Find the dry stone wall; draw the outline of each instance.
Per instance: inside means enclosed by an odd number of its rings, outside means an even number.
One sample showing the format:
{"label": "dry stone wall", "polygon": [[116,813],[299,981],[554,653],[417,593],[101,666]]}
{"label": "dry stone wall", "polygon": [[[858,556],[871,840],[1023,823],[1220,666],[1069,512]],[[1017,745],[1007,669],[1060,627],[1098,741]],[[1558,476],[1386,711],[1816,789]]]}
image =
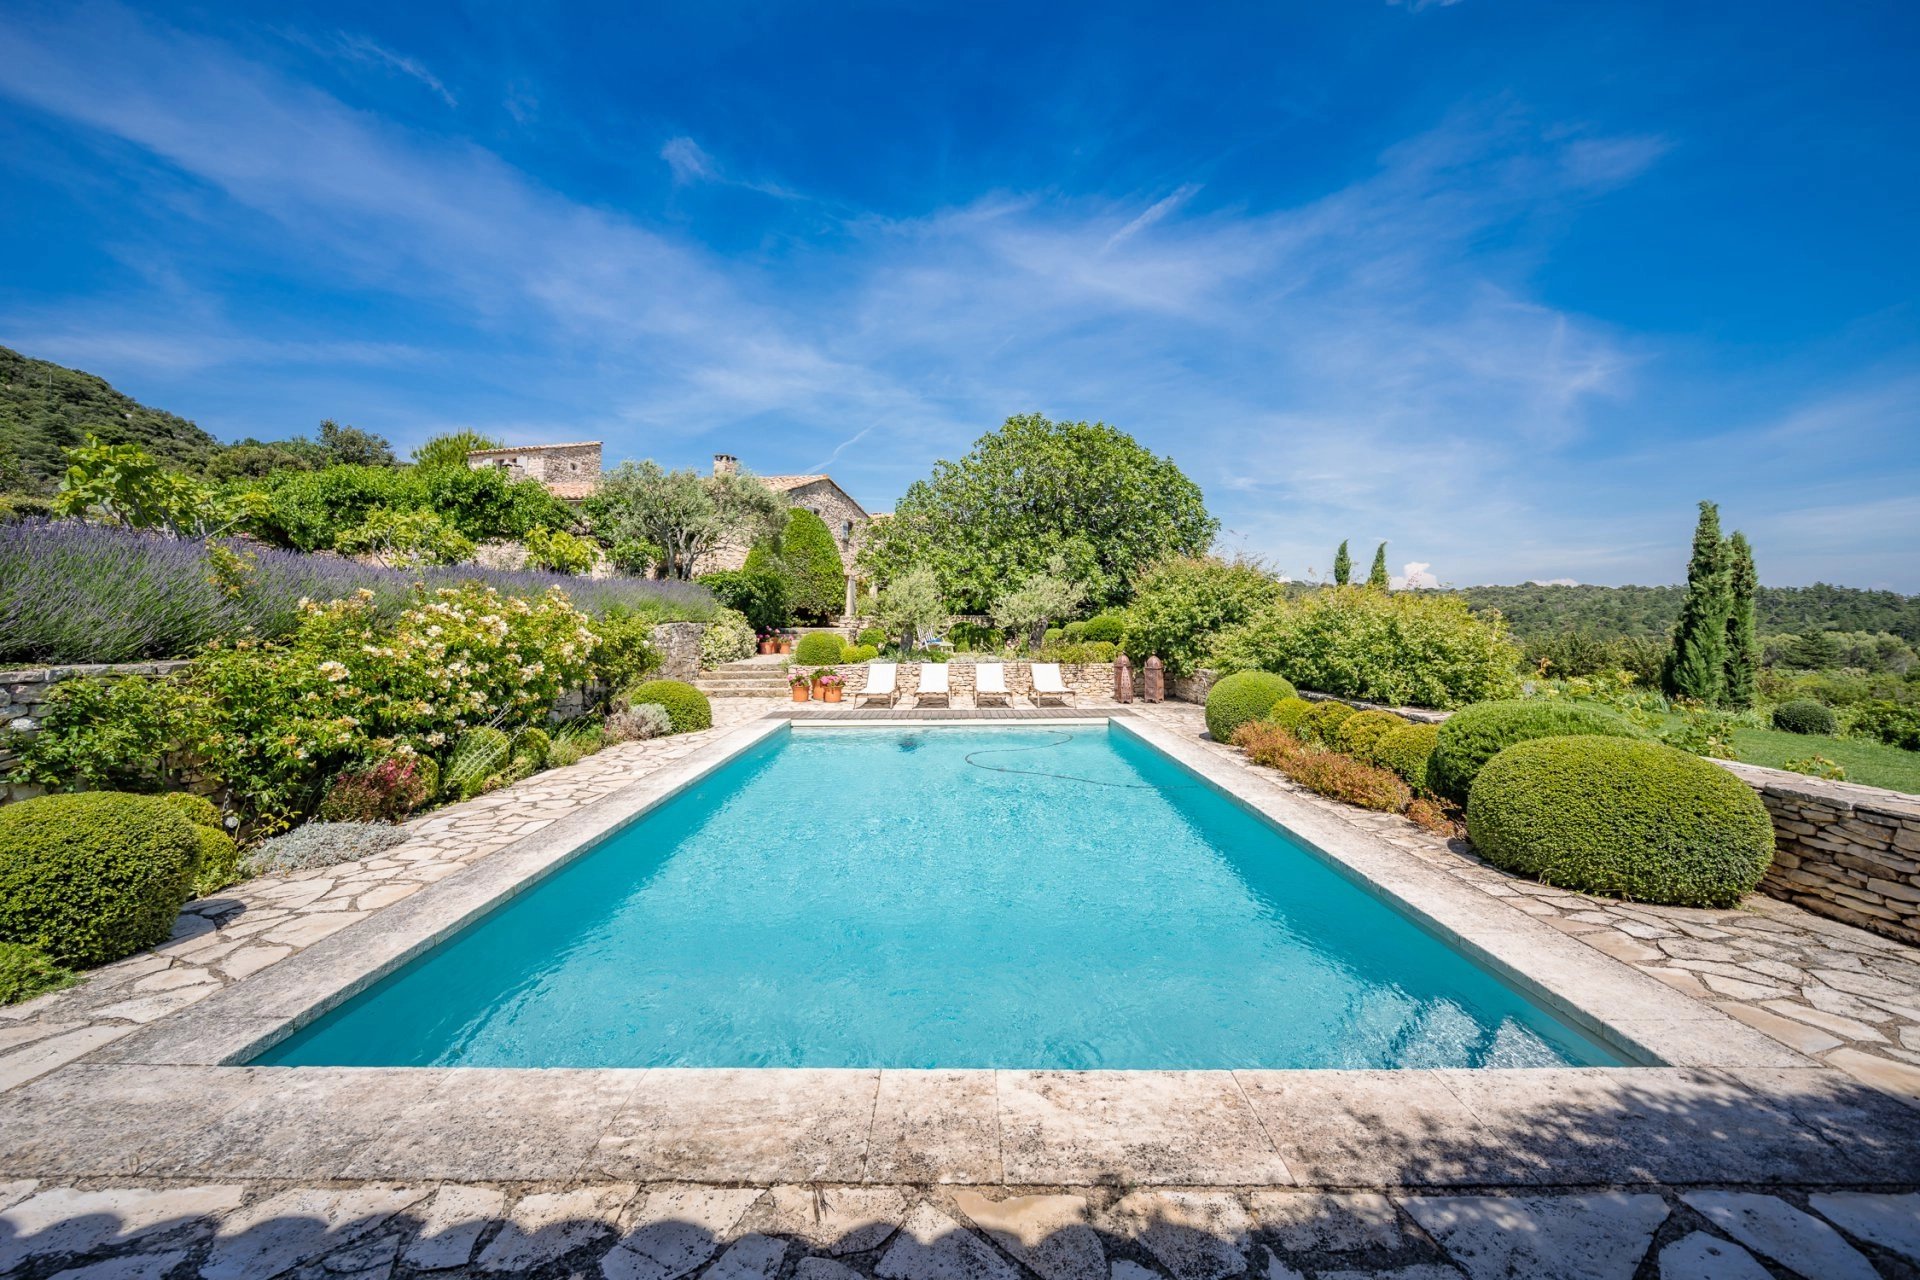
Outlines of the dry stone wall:
{"label": "dry stone wall", "polygon": [[[1773,863],[1761,886],[1762,891],[1813,912],[1920,946],[1920,797],[1867,786],[1825,781],[1782,770],[1729,761],[1716,761],[1758,792],[1773,822],[1776,848]],[[1204,703],[1216,674],[1205,670],[1169,682],[1169,693],[1180,700]],[[1448,712],[1386,707],[1412,722],[1443,722]],[[1302,690],[1308,700],[1340,700],[1363,710],[1376,705]]]}

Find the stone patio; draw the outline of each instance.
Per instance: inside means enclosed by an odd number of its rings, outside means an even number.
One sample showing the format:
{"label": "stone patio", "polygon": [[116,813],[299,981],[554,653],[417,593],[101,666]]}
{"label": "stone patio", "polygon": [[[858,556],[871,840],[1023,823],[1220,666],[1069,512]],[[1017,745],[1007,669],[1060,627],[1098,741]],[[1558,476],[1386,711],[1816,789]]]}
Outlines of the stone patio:
{"label": "stone patio", "polygon": [[[698,1095],[664,1072],[351,1071],[116,1065],[125,1048],[174,1013],[229,988],[260,986],[280,963],[626,788],[680,765],[772,707],[740,698],[709,733],[624,746],[411,823],[415,838],[370,861],[244,885],[192,906],[166,946],[93,973],[82,987],[0,1012],[0,1273],[39,1279],[599,1275],[614,1280],[1230,1280],[1564,1276],[1620,1277],[1920,1277],[1920,1110],[1890,1100],[1920,1096],[1920,957],[1905,947],[1764,899],[1730,912],[1679,911],[1599,901],[1510,878],[1407,822],[1321,801],[1202,736],[1197,707],[1133,707],[1133,714],[1404,856],[1626,965],[1828,1067],[1521,1072],[823,1072],[770,1091],[767,1072],[706,1072]],[[132,1079],[149,1093],[150,1109],[103,1112],[91,1104]],[[689,1176],[703,1144],[751,1175],[722,1181]],[[544,1108],[528,1108],[526,1077],[537,1077]]]}

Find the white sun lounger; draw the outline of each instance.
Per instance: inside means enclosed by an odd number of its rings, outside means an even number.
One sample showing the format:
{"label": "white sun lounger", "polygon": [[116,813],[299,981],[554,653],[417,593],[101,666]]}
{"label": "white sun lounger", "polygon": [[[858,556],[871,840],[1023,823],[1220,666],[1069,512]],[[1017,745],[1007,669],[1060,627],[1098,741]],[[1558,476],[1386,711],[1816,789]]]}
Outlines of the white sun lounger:
{"label": "white sun lounger", "polygon": [[996,697],[1010,705],[1010,694],[1006,679],[1005,663],[983,663],[976,665],[976,688],[975,703],[977,707],[985,698]]}
{"label": "white sun lounger", "polygon": [[920,663],[919,668],[919,680],[916,705],[931,697],[939,697],[946,705],[950,705],[950,674],[948,666],[943,663]]}
{"label": "white sun lounger", "polygon": [[1031,667],[1033,687],[1033,697],[1036,704],[1041,697],[1056,697],[1065,705],[1074,695],[1064,683],[1058,663],[1034,663]]}
{"label": "white sun lounger", "polygon": [[856,707],[862,698],[884,697],[890,708],[898,696],[897,681],[897,663],[871,663],[866,665],[866,683],[860,692],[853,696]]}

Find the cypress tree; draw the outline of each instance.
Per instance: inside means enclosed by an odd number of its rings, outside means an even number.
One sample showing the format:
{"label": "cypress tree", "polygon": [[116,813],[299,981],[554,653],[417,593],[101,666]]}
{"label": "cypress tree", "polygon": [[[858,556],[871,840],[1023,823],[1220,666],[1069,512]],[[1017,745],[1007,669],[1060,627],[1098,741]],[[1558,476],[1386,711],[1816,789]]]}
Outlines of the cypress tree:
{"label": "cypress tree", "polygon": [[1378,547],[1370,571],[1367,586],[1372,589],[1387,590],[1389,586],[1389,578],[1386,557],[1386,543],[1382,542]]}
{"label": "cypress tree", "polygon": [[778,539],[754,545],[743,566],[746,572],[773,572],[785,580],[792,610],[811,617],[826,618],[837,615],[844,606],[845,570],[831,533],[824,521],[815,512],[797,507],[790,509],[785,527]]}
{"label": "cypress tree", "polygon": [[1702,500],[1687,574],[1687,590],[1662,674],[1662,684],[1667,696],[1718,704],[1724,695],[1728,614],[1730,609],[1726,547],[1720,534],[1717,505]]}
{"label": "cypress tree", "polygon": [[1333,570],[1335,585],[1348,585],[1351,580],[1352,563],[1347,541],[1343,540],[1338,547],[1334,561]]}
{"label": "cypress tree", "polygon": [[1727,621],[1724,690],[1725,706],[1745,710],[1754,704],[1760,659],[1756,628],[1757,574],[1751,548],[1743,533],[1735,531],[1726,544],[1728,566],[1729,612]]}

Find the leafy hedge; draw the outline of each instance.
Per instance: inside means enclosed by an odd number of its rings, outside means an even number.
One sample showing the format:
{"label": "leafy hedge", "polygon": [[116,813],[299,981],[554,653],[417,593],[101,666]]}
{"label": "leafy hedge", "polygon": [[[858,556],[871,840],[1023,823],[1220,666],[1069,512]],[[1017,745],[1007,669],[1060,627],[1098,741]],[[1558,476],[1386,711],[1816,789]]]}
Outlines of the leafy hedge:
{"label": "leafy hedge", "polygon": [[1351,587],[1324,589],[1274,603],[1219,636],[1214,645],[1214,661],[1221,670],[1264,670],[1282,673],[1300,686],[1335,696],[1390,705],[1448,708],[1517,692],[1517,651],[1497,614],[1476,617],[1458,597]]}
{"label": "leafy hedge", "polygon": [[765,571],[727,570],[702,575],[696,580],[711,591],[720,605],[739,612],[756,631],[764,632],[786,627],[791,620],[788,585],[778,572]]}
{"label": "leafy hedge", "polygon": [[1305,741],[1331,745],[1340,726],[1345,720],[1357,714],[1354,708],[1338,701],[1322,701],[1314,704],[1302,718],[1297,730],[1299,736]]}
{"label": "leafy hedge", "polygon": [[[1134,599],[1128,609],[1124,640],[1126,651],[1136,667],[1152,655],[1160,656],[1169,674],[1184,675],[1203,665],[1221,630],[1240,624],[1281,598],[1285,588],[1255,565],[1208,558],[1170,558],[1155,564],[1136,580]],[[1261,669],[1265,664],[1249,662],[1248,667]]]}
{"label": "leafy hedge", "polygon": [[1266,716],[1267,723],[1275,724],[1291,732],[1297,732],[1305,719],[1313,710],[1316,704],[1296,695],[1280,699],[1275,703]]}
{"label": "leafy hedge", "polygon": [[1856,734],[1872,738],[1907,750],[1920,751],[1920,705],[1881,699],[1862,703],[1850,717],[1849,730]]}
{"label": "leafy hedge", "polygon": [[1584,735],[1533,739],[1508,748],[1486,763],[1473,782],[1467,806],[1468,837],[1498,867],[1567,888],[1662,904],[1704,907],[1730,907],[1756,887],[1770,863],[1774,847],[1773,826],[1762,801],[1743,781],[1712,763],[1665,745],[1617,737]]}
{"label": "leafy hedge", "polygon": [[1391,772],[1335,752],[1316,748],[1271,722],[1251,722],[1241,727],[1233,740],[1255,763],[1271,767],[1319,794],[1362,807],[1385,812],[1404,812],[1414,798],[1408,786]]}
{"label": "leafy hedge", "polygon": [[37,797],[0,808],[0,941],[32,945],[62,965],[91,966],[106,963],[165,940],[189,894],[200,856],[200,828],[160,798],[109,792]]}
{"label": "leafy hedge", "polygon": [[796,643],[793,654],[793,664],[800,666],[819,666],[832,665],[842,661],[846,645],[844,639],[835,632],[816,632],[804,633]]}
{"label": "leafy hedge", "polygon": [[21,1002],[49,991],[71,985],[78,979],[71,971],[55,963],[38,948],[18,943],[0,942],[0,1006]]}
{"label": "leafy hedge", "polygon": [[1391,770],[1417,791],[1429,791],[1429,762],[1440,733],[1440,725],[1403,723],[1401,727],[1385,735],[1374,747],[1375,762]]}
{"label": "leafy hedge", "polygon": [[1774,708],[1771,719],[1774,728],[1784,731],[1799,734],[1831,735],[1837,730],[1837,721],[1833,711],[1820,702],[1809,699],[1794,699]]}
{"label": "leafy hedge", "polygon": [[1208,694],[1205,709],[1205,719],[1209,733],[1217,742],[1231,742],[1235,732],[1241,725],[1262,719],[1282,699],[1295,696],[1295,688],[1282,677],[1263,672],[1246,672],[1227,676],[1215,682]]}
{"label": "leafy hedge", "polygon": [[1330,745],[1366,763],[1379,763],[1375,757],[1375,748],[1382,739],[1407,724],[1406,720],[1392,712],[1384,710],[1364,710],[1346,718],[1336,727]]}
{"label": "leafy hedge", "polygon": [[1580,734],[1639,739],[1648,736],[1616,712],[1590,705],[1548,700],[1512,700],[1475,704],[1454,714],[1442,725],[1428,768],[1429,783],[1436,793],[1464,803],[1479,769],[1504,749],[1524,740]]}
{"label": "leafy hedge", "polygon": [[671,720],[674,734],[710,729],[713,722],[711,706],[705,694],[691,685],[673,680],[652,680],[630,688],[623,696],[627,705],[634,707],[650,703],[662,706]]}

